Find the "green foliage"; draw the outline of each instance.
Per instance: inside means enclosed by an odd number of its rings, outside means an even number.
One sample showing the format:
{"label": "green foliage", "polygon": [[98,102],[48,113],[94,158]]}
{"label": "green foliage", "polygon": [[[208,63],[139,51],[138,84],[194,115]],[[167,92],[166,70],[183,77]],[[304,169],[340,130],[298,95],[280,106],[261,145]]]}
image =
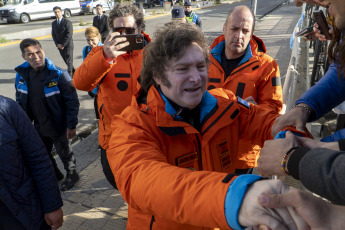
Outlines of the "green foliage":
{"label": "green foliage", "polygon": [[79,26],[85,26],[93,24],[90,22],[84,22],[81,17],[79,24]]}
{"label": "green foliage", "polygon": [[7,40],[5,37],[1,36],[0,37],[0,43],[5,43],[10,41],[11,40]]}
{"label": "green foliage", "polygon": [[214,0],[214,4],[221,4],[221,0]]}

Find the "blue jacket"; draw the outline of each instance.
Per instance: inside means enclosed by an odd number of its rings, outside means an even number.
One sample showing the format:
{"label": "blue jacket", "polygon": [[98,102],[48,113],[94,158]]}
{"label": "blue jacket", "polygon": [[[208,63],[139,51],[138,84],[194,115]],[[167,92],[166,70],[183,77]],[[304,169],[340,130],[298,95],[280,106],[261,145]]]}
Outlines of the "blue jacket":
{"label": "blue jacket", "polygon": [[[45,78],[44,85],[44,91],[47,103],[55,121],[59,134],[63,134],[67,129],[75,129],[78,122],[79,100],[71,79],[67,71],[57,67],[47,58],[45,58],[46,64],[50,74]],[[15,84],[16,92],[16,100],[27,113],[31,119],[29,110],[27,101],[28,91],[28,87],[27,85],[29,76],[30,66],[28,62],[24,62],[23,64],[15,68],[16,74]]]}
{"label": "blue jacket", "polygon": [[51,161],[41,140],[38,134],[25,113],[16,102],[8,98],[0,96],[0,199],[17,219],[21,222],[26,229],[31,230],[37,229],[44,222],[44,214],[57,210],[63,205],[53,167]]}
{"label": "blue jacket", "polygon": [[303,94],[296,102],[296,104],[305,103],[312,107],[315,112],[310,117],[308,121],[314,121],[318,119],[335,107],[344,101],[345,101],[345,78],[341,75],[339,80],[338,75],[337,63],[333,62],[330,66],[324,77],[322,77],[320,81]]}

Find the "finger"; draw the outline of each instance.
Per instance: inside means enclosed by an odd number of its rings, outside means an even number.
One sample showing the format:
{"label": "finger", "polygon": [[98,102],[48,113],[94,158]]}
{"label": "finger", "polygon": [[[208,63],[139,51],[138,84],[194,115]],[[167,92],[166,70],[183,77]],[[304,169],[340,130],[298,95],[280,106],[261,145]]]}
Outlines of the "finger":
{"label": "finger", "polygon": [[269,229],[276,230],[288,230],[279,220],[270,215],[267,214],[257,215],[257,220],[253,220],[257,223],[260,223],[260,226],[265,226]]}
{"label": "finger", "polygon": [[[288,211],[289,211],[291,216],[292,216],[294,223],[298,230],[305,230],[309,229],[308,225],[303,219],[295,210],[293,207],[287,207]],[[288,226],[289,228],[290,230],[290,226]]]}

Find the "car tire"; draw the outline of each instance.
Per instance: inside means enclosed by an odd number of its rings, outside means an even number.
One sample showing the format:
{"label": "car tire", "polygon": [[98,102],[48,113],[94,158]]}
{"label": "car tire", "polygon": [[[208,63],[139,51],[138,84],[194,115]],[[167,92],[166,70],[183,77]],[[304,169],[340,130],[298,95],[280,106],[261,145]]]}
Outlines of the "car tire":
{"label": "car tire", "polygon": [[97,9],[95,8],[92,9],[92,14],[95,15],[97,14]]}
{"label": "car tire", "polygon": [[71,14],[70,10],[66,9],[64,11],[64,17],[66,18],[70,18],[71,16]]}
{"label": "car tire", "polygon": [[24,14],[21,14],[20,18],[20,22],[23,23],[28,23],[30,20],[30,18],[28,14],[22,13]]}

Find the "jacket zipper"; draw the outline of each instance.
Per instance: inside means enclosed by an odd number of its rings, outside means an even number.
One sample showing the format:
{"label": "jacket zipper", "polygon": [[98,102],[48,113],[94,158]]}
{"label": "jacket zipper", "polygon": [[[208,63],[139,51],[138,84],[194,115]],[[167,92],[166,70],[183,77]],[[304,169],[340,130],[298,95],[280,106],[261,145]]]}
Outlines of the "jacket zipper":
{"label": "jacket zipper", "polygon": [[202,161],[201,146],[200,137],[199,139],[198,134],[195,134],[196,139],[198,144],[198,148],[197,152],[200,160],[198,160],[198,163],[199,171],[202,171],[203,169]]}

